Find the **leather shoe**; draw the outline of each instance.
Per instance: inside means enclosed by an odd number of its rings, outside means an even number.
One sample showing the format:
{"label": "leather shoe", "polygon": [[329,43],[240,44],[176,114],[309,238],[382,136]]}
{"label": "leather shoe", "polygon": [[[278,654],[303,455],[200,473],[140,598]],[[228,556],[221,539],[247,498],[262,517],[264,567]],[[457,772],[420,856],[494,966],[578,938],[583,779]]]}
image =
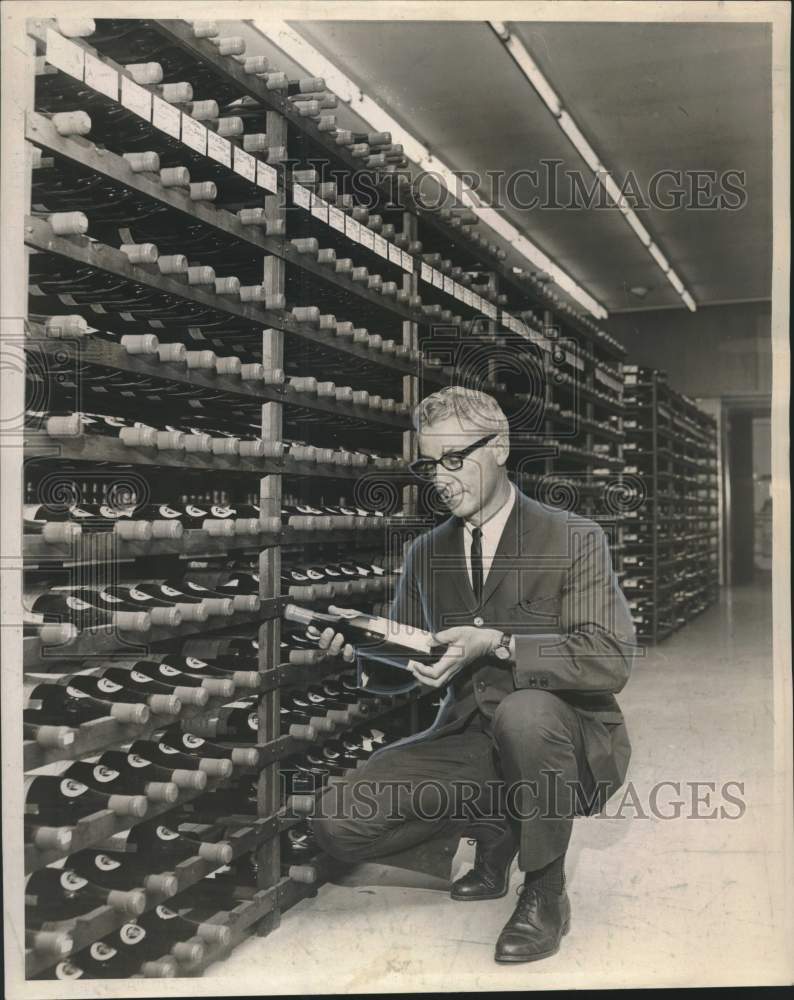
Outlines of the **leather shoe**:
{"label": "leather shoe", "polygon": [[477,845],[474,865],[472,869],[452,884],[450,891],[451,898],[458,901],[475,901],[502,898],[508,891],[511,865],[519,849],[510,827],[488,827],[477,831],[475,835]]}
{"label": "leather shoe", "polygon": [[534,961],[549,957],[558,951],[562,937],[568,932],[570,924],[570,902],[565,890],[560,894],[541,886],[521,886],[519,900],[514,912],[500,934],[495,947],[495,961],[501,963],[513,963]]}

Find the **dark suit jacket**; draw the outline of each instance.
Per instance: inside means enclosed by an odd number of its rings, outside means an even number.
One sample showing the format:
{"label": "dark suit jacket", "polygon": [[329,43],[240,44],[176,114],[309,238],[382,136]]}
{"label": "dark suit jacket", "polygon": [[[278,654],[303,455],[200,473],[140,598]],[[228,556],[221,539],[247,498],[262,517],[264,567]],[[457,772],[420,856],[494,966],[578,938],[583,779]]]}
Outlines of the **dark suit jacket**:
{"label": "dark suit jacket", "polygon": [[569,512],[546,507],[518,492],[478,603],[469,582],[463,546],[463,522],[454,516],[415,541],[406,556],[400,582],[389,615],[393,620],[436,632],[460,624],[504,629],[516,635],[516,663],[487,658],[470,665],[453,678],[432,728],[384,749],[421,739],[434,738],[462,729],[477,709],[490,719],[502,698],[518,688],[535,688],[553,693],[573,706],[582,718],[587,759],[595,780],[609,783],[609,795],[624,781],[631,749],[623,716],[615,697],[628,680],[635,647],[635,633],[629,610],[614,574],[605,532],[594,522]]}

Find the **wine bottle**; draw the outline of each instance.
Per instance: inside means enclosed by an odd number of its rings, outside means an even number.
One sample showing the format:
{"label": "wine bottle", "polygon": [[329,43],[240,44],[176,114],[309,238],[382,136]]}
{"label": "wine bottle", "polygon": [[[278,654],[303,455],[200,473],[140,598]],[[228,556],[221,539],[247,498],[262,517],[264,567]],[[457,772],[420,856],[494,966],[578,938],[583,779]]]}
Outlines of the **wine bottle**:
{"label": "wine bottle", "polygon": [[23,530],[26,535],[39,535],[46,543],[73,543],[81,537],[81,527],[70,519],[68,511],[59,511],[45,505],[34,505],[23,505]]}
{"label": "wine bottle", "polygon": [[128,668],[117,666],[102,666],[99,675],[125,687],[136,689],[152,694],[170,695],[176,697],[182,705],[205,707],[209,701],[209,693],[204,687],[189,685],[180,685],[173,682],[173,678],[159,677],[158,672],[147,667],[147,661],[140,661],[145,667],[140,670],[137,663]]}
{"label": "wine bottle", "polygon": [[146,892],[169,897],[176,895],[179,889],[179,881],[171,871],[152,873],[152,860],[145,860],[136,855],[120,851],[86,848],[69,856],[66,862],[66,867],[102,888],[128,890],[139,888]]}
{"label": "wine bottle", "polygon": [[42,851],[56,851],[60,853],[67,851],[71,846],[73,838],[73,830],[68,826],[51,826],[32,823],[25,820],[24,827],[24,835],[25,843],[29,844]]}
{"label": "wine bottle", "polygon": [[176,960],[167,958],[161,961],[130,964],[120,958],[117,950],[104,941],[97,941],[76,955],[57,963],[54,967],[32,977],[37,980],[45,980],[110,979],[127,978],[138,973],[148,978],[174,978],[178,970]]}
{"label": "wine bottle", "polygon": [[339,609],[332,605],[325,614],[287,604],[283,616],[289,621],[294,621],[307,626],[313,625],[320,629],[331,627],[336,632],[341,632],[354,647],[360,657],[393,666],[405,668],[408,661],[413,659],[423,662],[436,662],[444,653],[446,646],[435,642],[431,633],[398,623],[386,618],[372,616],[350,609]]}
{"label": "wine bottle", "polygon": [[192,754],[198,754],[204,757],[211,757],[230,760],[234,765],[246,767],[254,767],[258,764],[259,756],[255,748],[243,747],[225,747],[209,741],[191,732],[184,732],[179,725],[173,725],[158,733],[157,739],[174,747],[181,752]]}
{"label": "wine bottle", "polygon": [[[257,690],[260,685],[260,680],[257,670],[238,670],[233,666],[225,665],[213,659],[206,660],[193,656],[177,656],[173,654],[167,654],[163,657],[162,662],[199,678],[218,679],[224,684],[228,683],[234,686],[229,694],[234,694],[234,689],[238,688]],[[222,692],[225,697],[226,688]]]}
{"label": "wine bottle", "polygon": [[83,817],[99,811],[109,809],[118,815],[142,817],[146,814],[148,807],[147,799],[140,795],[106,795],[89,788],[84,784],[69,777],[41,775],[26,779],[25,790],[25,815],[44,825],[73,824]]}
{"label": "wine bottle", "polygon": [[25,886],[26,920],[29,926],[39,926],[44,923],[63,920],[83,915],[101,906],[109,906],[123,913],[137,915],[143,912],[146,904],[146,894],[139,889],[127,890],[106,889],[88,880],[69,868],[54,868],[44,867],[28,876]]}
{"label": "wine bottle", "polygon": [[202,588],[198,586],[191,586],[190,581],[180,580],[172,580],[167,582],[143,582],[136,584],[137,589],[156,597],[180,604],[198,604],[204,607],[211,616],[231,616],[234,612],[233,601],[229,598],[214,598],[210,596],[199,596]]}
{"label": "wine bottle", "polygon": [[172,782],[151,781],[131,769],[118,770],[100,762],[74,761],[61,773],[68,777],[106,795],[118,794],[131,795],[141,795],[152,802],[165,803],[175,803],[179,795],[179,787]]}
{"label": "wine bottle", "polygon": [[200,602],[179,601],[160,592],[155,584],[145,581],[136,585],[110,586],[105,588],[106,592],[121,599],[131,605],[149,613],[150,617],[154,614],[153,623],[161,624],[175,619],[171,612],[177,611],[180,620],[184,622],[206,621],[209,617],[209,609]]}
{"label": "wine bottle", "polygon": [[228,864],[233,856],[232,846],[226,841],[212,842],[200,840],[171,828],[160,822],[153,821],[138,824],[127,831],[125,835],[113,838],[124,850],[140,854],[145,854],[147,858],[156,857],[159,861],[166,860],[175,865],[182,861],[195,857],[200,857],[212,864]]}
{"label": "wine bottle", "polygon": [[205,772],[209,778],[227,778],[231,775],[233,768],[232,762],[227,759],[219,759],[184,753],[178,750],[165,741],[147,740],[136,740],[130,746],[129,750],[166,768],[196,770]]}
{"label": "wine bottle", "polygon": [[149,711],[145,705],[107,699],[99,699],[71,684],[39,683],[24,686],[25,707],[22,712],[24,721],[39,726],[52,726],[65,725],[76,729],[82,724],[91,720],[109,717],[123,724],[143,725],[149,720]]}
{"label": "wine bottle", "polygon": [[[170,693],[152,693],[133,686],[119,684],[109,678],[86,673],[79,673],[69,676],[68,680],[70,688],[96,699],[112,702],[118,701],[147,707],[153,714],[171,716],[179,715],[182,710],[182,703]],[[65,679],[59,676],[59,680]]]}
{"label": "wine bottle", "polygon": [[[231,679],[224,679],[214,676],[199,676],[197,671],[184,670],[177,666],[166,658],[161,659],[118,661],[115,665],[125,669],[133,669],[172,688],[175,695],[182,700],[182,688],[197,688],[205,690],[210,697],[232,697],[235,690],[235,682]],[[191,704],[190,697],[185,702]],[[179,658],[173,657],[174,662]]]}
{"label": "wine bottle", "polygon": [[62,592],[51,591],[40,594],[33,599],[30,610],[39,619],[41,624],[52,623],[70,622],[81,630],[101,626],[110,626],[131,632],[145,632],[151,629],[151,618],[144,612],[109,612],[96,607],[78,597]]}
{"label": "wine bottle", "polygon": [[66,931],[31,930],[25,929],[25,947],[43,955],[47,955],[54,960],[62,958],[70,953],[74,947],[74,938]]}
{"label": "wine bottle", "polygon": [[93,607],[112,615],[127,614],[135,615],[142,614],[147,615],[152,625],[175,628],[182,623],[182,615],[179,607],[158,607],[151,604],[144,611],[140,603],[129,599],[129,588],[108,586],[96,588],[65,586],[53,587],[53,592],[65,594],[83,601]]}
{"label": "wine bottle", "polygon": [[173,784],[178,788],[201,792],[207,785],[207,775],[202,771],[163,767],[138,754],[123,750],[106,750],[96,762],[124,774],[133,773],[141,776],[146,783],[162,783]]}
{"label": "wine bottle", "polygon": [[210,602],[218,601],[223,602],[220,606],[225,607],[227,602],[231,602],[232,610],[248,613],[252,613],[258,610],[260,606],[258,576],[249,574],[245,575],[239,574],[235,578],[214,589],[204,586],[193,580],[168,580],[165,585],[181,591],[191,596]]}
{"label": "wine bottle", "polygon": [[[179,906],[180,911],[160,903],[138,919],[138,923],[150,933],[169,943],[195,937],[210,944],[227,945],[231,942],[231,927],[227,924],[191,919],[189,910]],[[201,897],[202,882],[193,885],[193,897]]]}

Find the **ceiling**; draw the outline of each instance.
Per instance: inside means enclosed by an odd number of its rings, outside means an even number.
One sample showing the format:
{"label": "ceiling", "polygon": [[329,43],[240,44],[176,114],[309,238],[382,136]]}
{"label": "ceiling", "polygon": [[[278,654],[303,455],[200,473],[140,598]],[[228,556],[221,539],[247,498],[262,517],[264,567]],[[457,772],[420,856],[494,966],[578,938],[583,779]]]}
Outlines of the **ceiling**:
{"label": "ceiling", "polygon": [[[765,24],[665,24],[524,22],[510,23],[618,184],[627,179],[647,202],[653,179],[661,171],[744,171],[732,183],[746,192],[739,209],[696,207],[687,191],[684,207],[635,207],[637,213],[698,304],[769,298],[771,285],[771,32]],[[483,180],[477,191],[489,201],[501,198],[508,219],[610,311],[655,307],[683,307],[680,299],[616,209],[572,201],[568,172],[578,173],[587,189],[594,177],[491,29],[484,22],[382,21],[324,21],[290,21],[292,26],[452,169],[477,173]],[[248,52],[268,54],[279,69],[299,68],[247,25]],[[668,201],[678,179],[665,175],[657,188]],[[628,290],[637,285],[649,289],[642,300]],[[547,179],[556,168],[556,194]],[[539,171],[533,179],[521,171]],[[732,194],[718,184],[717,193]]]}

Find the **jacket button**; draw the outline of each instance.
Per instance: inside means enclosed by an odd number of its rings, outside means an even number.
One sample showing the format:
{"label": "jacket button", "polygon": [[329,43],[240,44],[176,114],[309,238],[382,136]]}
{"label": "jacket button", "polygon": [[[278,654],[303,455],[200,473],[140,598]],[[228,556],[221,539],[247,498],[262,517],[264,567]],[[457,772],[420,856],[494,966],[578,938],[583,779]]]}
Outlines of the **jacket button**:
{"label": "jacket button", "polygon": [[479,680],[476,685],[478,690],[482,692],[486,689],[486,682],[481,680]]}
{"label": "jacket button", "polygon": [[474,618],[473,623],[476,627],[482,627],[484,623],[484,619],[482,617],[478,616]]}

